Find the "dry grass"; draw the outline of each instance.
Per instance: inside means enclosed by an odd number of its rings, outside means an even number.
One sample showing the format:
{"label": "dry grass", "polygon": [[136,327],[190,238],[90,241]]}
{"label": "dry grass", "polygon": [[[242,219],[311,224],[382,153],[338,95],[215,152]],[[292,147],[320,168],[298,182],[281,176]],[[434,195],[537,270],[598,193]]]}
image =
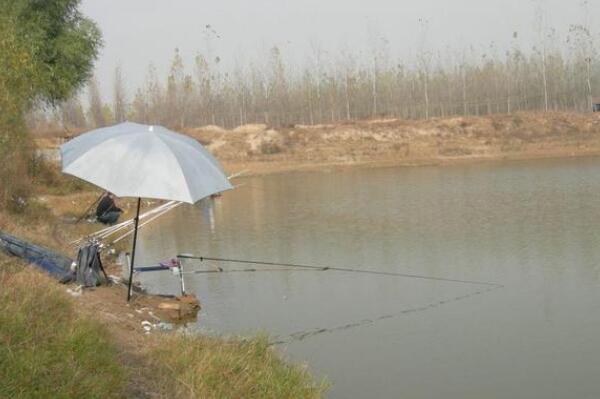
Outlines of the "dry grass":
{"label": "dry grass", "polygon": [[87,183],[82,180],[63,174],[60,170],[59,166],[51,162],[45,161],[38,157],[35,157],[31,166],[32,182],[37,193],[60,195],[72,194],[87,191],[95,190],[94,186]]}
{"label": "dry grass", "polygon": [[152,370],[156,372],[155,388],[161,397],[186,399],[197,398],[215,399],[236,398],[271,398],[275,399],[296,398],[320,398],[327,387],[326,382],[314,383],[306,368],[287,364],[269,345],[266,337],[259,337],[247,340],[214,338],[205,336],[192,336],[176,335],[165,337],[157,348],[150,355]]}

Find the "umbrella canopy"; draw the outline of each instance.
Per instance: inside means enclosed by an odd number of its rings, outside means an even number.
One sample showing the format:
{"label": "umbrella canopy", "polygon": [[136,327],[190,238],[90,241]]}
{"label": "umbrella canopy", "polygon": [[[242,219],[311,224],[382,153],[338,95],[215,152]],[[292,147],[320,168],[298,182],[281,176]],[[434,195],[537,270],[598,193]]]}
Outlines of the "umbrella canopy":
{"label": "umbrella canopy", "polygon": [[151,126],[128,122],[124,122],[113,126],[97,129],[77,137],[61,146],[62,172],[75,176],[111,192],[120,197],[136,197],[172,200],[189,203],[194,203],[203,198],[232,188],[218,161],[194,139],[171,131],[161,126]]}
{"label": "umbrella canopy", "polygon": [[128,122],[94,130],[79,136],[61,146],[62,172],[75,176],[111,192],[120,197],[138,197],[135,221],[127,300],[131,298],[141,198],[172,200],[181,202],[194,203],[203,198],[233,188],[217,160],[194,139],[171,131],[161,126],[151,126]]}

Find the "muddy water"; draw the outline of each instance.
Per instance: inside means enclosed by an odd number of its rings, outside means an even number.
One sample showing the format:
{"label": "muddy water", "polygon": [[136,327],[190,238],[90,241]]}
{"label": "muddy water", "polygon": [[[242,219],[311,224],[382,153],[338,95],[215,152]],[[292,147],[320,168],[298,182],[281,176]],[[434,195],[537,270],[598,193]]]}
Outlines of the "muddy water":
{"label": "muddy water", "polygon": [[[183,207],[142,233],[140,261],[147,263],[182,252],[213,256],[337,266],[501,283],[503,288],[449,282],[327,271],[269,271],[187,275],[188,289],[200,297],[204,307],[195,329],[206,333],[243,334],[265,331],[284,343],[279,346],[292,360],[309,363],[315,375],[324,376],[332,383],[331,398],[600,398],[600,159],[582,159],[443,167],[360,169],[322,173],[295,173],[238,180],[242,186],[215,201],[204,201],[199,207]],[[177,293],[178,281],[166,272],[143,275],[143,281],[152,291]],[[187,262],[187,270],[206,270],[218,266],[212,262]],[[249,266],[221,263],[224,270],[245,269]]]}

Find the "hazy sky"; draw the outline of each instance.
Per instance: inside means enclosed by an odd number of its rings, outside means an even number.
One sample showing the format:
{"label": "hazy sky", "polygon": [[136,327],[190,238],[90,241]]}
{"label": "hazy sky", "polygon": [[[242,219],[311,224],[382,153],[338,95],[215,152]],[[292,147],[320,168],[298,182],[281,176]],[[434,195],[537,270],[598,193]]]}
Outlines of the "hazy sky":
{"label": "hazy sky", "polygon": [[[372,37],[386,37],[389,41],[390,54],[410,64],[414,59],[422,29],[420,20],[428,20],[427,46],[433,50],[466,49],[470,46],[482,49],[494,41],[501,51],[509,47],[513,32],[519,32],[519,40],[524,46],[535,42],[533,0],[254,0],[83,0],[82,11],[98,23],[103,33],[105,45],[97,65],[97,74],[105,97],[109,96],[115,65],[122,65],[130,92],[144,81],[149,63],[154,63],[161,78],[165,76],[175,48],[179,48],[188,66],[198,52],[206,53],[209,46],[214,56],[223,58],[223,65],[230,66],[263,59],[268,48],[278,44],[289,62],[301,66],[311,53],[311,43],[317,43],[319,47],[337,56],[343,48],[358,53],[364,51]],[[548,25],[553,26],[564,37],[570,24],[582,22],[581,0],[535,0],[543,3],[547,13]],[[600,0],[589,0],[590,15],[600,15]],[[216,33],[206,29],[209,24]]]}

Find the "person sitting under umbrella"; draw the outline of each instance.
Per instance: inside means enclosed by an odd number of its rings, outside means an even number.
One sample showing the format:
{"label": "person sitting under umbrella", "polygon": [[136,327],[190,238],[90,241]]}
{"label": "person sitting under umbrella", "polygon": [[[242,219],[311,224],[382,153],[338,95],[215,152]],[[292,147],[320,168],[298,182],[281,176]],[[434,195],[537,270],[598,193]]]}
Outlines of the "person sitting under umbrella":
{"label": "person sitting under umbrella", "polygon": [[106,193],[99,203],[96,210],[96,214],[97,220],[101,223],[108,225],[112,225],[116,223],[120,216],[123,211],[115,205],[114,196],[112,193]]}
{"label": "person sitting under umbrella", "polygon": [[[115,193],[121,198],[137,198],[129,272],[127,300],[131,300],[132,292],[139,217],[142,197],[193,204],[204,198],[233,188],[217,159],[212,156],[199,142],[191,137],[176,133],[157,125],[145,125],[129,122],[124,122],[116,125],[100,128],[80,135],[60,146],[62,172],[82,179],[104,190]],[[102,206],[102,211],[108,210]]]}

